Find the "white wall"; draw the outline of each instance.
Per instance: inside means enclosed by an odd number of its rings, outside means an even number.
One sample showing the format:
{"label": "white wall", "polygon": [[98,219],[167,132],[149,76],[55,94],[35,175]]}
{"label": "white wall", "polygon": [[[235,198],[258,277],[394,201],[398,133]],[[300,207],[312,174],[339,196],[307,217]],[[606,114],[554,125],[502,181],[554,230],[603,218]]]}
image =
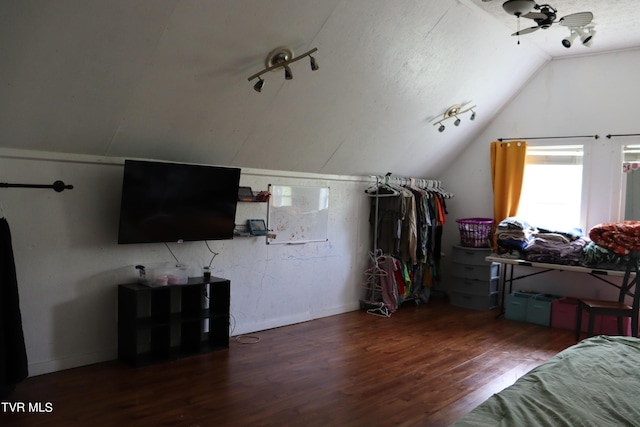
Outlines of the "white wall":
{"label": "white wall", "polygon": [[[586,200],[588,211],[584,226],[585,232],[598,223],[619,220],[619,203],[621,179],[621,145],[638,143],[638,138],[605,138],[609,134],[622,134],[639,133],[637,101],[640,97],[640,87],[637,83],[637,71],[640,67],[640,49],[613,53],[552,61],[538,73],[459,157],[442,178],[456,197],[449,202],[450,219],[445,234],[446,244],[442,247],[449,248],[456,243],[459,235],[454,219],[469,217],[493,217],[489,151],[489,144],[499,138],[587,135],[600,135],[599,139],[591,138],[556,140],[562,142],[584,143],[588,154],[585,158],[585,168],[587,175]],[[552,273],[523,281],[517,286],[556,294],[583,297],[603,297],[617,296],[614,288],[601,285],[597,280],[582,274]]]}
{"label": "white wall", "polygon": [[[74,186],[73,190],[58,193],[47,189],[0,189],[0,204],[11,228],[30,376],[117,358],[117,284],[136,280],[135,264],[154,264],[175,261],[164,244],[117,245],[117,235],[123,160],[5,150],[0,152],[0,167],[3,182],[49,184],[59,179]],[[230,241],[210,241],[211,248],[220,254],[213,262],[213,275],[230,279],[232,326],[235,335],[284,325],[357,309],[362,292],[360,287],[370,248],[367,222],[369,201],[364,194],[367,178],[254,170],[243,170],[241,183],[257,190],[267,189],[268,184],[317,185],[330,187],[329,242],[298,245],[265,245],[265,238],[237,238]],[[208,263],[211,256],[203,241],[169,245],[181,262],[200,267]],[[240,203],[238,207],[236,222],[240,223],[249,218],[267,218],[267,203]]]}

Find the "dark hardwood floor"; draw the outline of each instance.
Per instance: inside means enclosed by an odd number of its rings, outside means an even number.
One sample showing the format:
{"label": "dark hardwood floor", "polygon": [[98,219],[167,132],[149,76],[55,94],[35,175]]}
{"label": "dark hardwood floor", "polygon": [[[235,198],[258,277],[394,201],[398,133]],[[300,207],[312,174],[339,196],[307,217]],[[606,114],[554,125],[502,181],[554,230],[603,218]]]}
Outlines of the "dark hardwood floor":
{"label": "dark hardwood floor", "polygon": [[[252,334],[261,340],[256,344],[243,344],[231,340],[230,349],[162,364],[136,368],[114,361],[29,378],[18,385],[8,402],[25,404],[26,413],[11,413],[6,405],[0,409],[1,426],[280,426],[445,426],[465,414],[491,395],[509,385],[526,372],[574,343],[573,332],[498,318],[495,311],[479,312],[454,307],[436,298],[425,305],[405,304],[389,319],[358,311]],[[29,413],[29,405],[42,407],[42,413]]]}

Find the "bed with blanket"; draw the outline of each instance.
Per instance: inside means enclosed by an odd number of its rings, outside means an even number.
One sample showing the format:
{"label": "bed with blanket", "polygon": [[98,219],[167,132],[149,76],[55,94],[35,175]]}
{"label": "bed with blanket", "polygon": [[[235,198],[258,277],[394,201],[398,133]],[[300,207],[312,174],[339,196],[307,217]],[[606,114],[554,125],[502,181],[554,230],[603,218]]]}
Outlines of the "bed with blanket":
{"label": "bed with blanket", "polygon": [[551,359],[518,379],[513,385],[494,395],[455,423],[451,427],[518,426],[564,426],[568,427],[585,426],[640,426],[640,339],[629,337],[597,336],[585,340],[559,353]]}

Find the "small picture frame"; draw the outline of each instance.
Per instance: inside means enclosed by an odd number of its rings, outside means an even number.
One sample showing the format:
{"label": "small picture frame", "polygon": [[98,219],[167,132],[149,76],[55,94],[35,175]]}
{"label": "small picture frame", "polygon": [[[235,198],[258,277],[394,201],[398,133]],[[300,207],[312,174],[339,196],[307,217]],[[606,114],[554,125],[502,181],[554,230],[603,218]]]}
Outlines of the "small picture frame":
{"label": "small picture frame", "polygon": [[267,229],[266,224],[264,219],[248,219],[247,224],[250,234],[256,236],[267,235]]}

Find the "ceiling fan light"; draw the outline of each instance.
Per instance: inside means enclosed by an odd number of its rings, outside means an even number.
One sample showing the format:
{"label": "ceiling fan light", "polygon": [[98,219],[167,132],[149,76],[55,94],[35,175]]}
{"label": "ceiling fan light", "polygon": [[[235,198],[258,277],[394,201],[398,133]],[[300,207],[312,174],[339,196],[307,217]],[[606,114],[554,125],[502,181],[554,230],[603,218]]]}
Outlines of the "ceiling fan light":
{"label": "ceiling fan light", "polygon": [[565,48],[569,48],[571,47],[573,42],[578,35],[579,35],[577,31],[574,31],[572,30],[569,36],[565,38],[562,40],[562,44]]}
{"label": "ceiling fan light", "polygon": [[534,0],[509,0],[504,2],[502,6],[505,11],[510,14],[518,17],[532,10],[536,4]]}
{"label": "ceiling fan light", "polygon": [[575,32],[576,36],[577,34],[580,38],[580,40],[583,45],[588,47],[592,44],[593,36],[595,32],[592,28],[588,28],[586,32],[585,29],[581,28],[576,28],[571,30]]}
{"label": "ceiling fan light", "polygon": [[582,44],[588,47],[592,46],[593,40],[594,35],[595,37],[596,30],[593,28],[589,28],[587,34],[586,32],[586,37],[581,37]]}

